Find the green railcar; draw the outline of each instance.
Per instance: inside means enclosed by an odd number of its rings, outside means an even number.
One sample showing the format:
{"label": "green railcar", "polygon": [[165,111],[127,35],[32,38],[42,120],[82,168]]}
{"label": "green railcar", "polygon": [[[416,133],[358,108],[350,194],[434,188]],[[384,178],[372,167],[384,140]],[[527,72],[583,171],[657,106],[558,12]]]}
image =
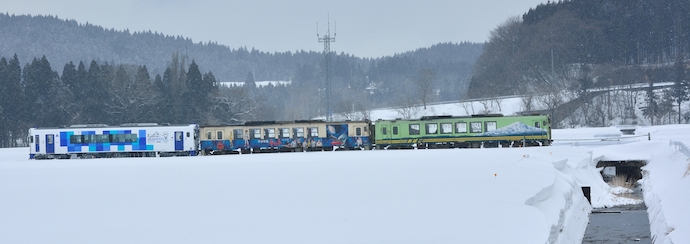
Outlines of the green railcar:
{"label": "green railcar", "polygon": [[377,149],[390,148],[457,148],[506,147],[545,146],[551,145],[551,122],[548,115],[505,116],[501,115],[474,115],[461,117],[445,116],[428,116],[413,120],[379,120],[374,123],[375,143]]}

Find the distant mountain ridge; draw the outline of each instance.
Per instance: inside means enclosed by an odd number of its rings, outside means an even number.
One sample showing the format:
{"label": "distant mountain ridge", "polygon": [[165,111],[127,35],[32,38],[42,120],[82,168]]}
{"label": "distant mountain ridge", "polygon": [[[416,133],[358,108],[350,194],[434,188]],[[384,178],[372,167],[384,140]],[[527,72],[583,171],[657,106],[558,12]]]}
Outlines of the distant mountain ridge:
{"label": "distant mountain ridge", "polygon": [[[290,75],[294,67],[285,67],[280,64],[271,64],[274,71],[263,74],[257,64],[270,55],[253,50],[249,51],[245,48],[233,50],[226,46],[215,43],[193,43],[191,39],[178,36],[170,36],[155,32],[139,32],[131,33],[127,30],[119,31],[89,24],[80,24],[73,20],[62,20],[52,16],[8,15],[0,14],[0,49],[0,56],[11,57],[16,53],[22,63],[29,63],[35,57],[46,56],[55,70],[61,71],[63,65],[70,61],[77,63],[81,61],[88,62],[92,60],[120,64],[146,65],[152,74],[162,74],[171,58],[173,52],[177,52],[189,58],[188,63],[193,59],[203,68],[210,70],[222,80],[243,80],[248,71],[256,70],[257,76],[266,76],[265,79],[285,79]],[[301,52],[293,54],[288,52],[274,55],[287,55],[300,62],[315,62],[323,57],[315,52]]]}
{"label": "distant mountain ridge", "polygon": [[[234,49],[214,42],[194,43],[191,39],[180,36],[171,36],[149,31],[131,33],[127,30],[122,31],[105,28],[87,23],[81,24],[74,20],[63,20],[53,16],[41,16],[0,14],[0,52],[0,56],[11,57],[16,53],[22,65],[29,63],[32,59],[46,56],[54,70],[61,72],[64,65],[72,60],[75,64],[81,61],[87,63],[93,60],[118,64],[146,65],[152,75],[163,74],[175,51],[182,57],[188,58],[187,63],[195,60],[202,72],[212,71],[219,81],[231,82],[244,81],[248,72],[252,72],[257,80],[290,80],[301,66],[318,64],[324,60],[321,52],[307,51],[266,53],[253,49],[249,50],[245,47]],[[465,43],[461,44],[443,43],[430,47],[395,55],[416,59],[425,59],[443,63],[463,63],[472,65],[481,53],[482,44]],[[372,63],[392,57],[374,59],[358,58],[347,54],[337,55],[366,70]]]}

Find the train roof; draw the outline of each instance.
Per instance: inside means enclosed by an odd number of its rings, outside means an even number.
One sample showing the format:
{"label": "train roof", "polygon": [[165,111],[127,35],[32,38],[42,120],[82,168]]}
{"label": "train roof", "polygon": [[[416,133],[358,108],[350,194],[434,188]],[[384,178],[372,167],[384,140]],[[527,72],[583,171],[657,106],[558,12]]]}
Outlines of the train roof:
{"label": "train roof", "polygon": [[542,114],[532,113],[534,114],[514,115],[508,115],[508,116],[501,114],[475,114],[467,116],[459,116],[445,115],[423,116],[418,119],[405,119],[401,118],[391,119],[379,119],[376,121],[423,121],[427,120],[448,119],[457,119],[480,118],[503,117],[511,118],[512,117],[517,117],[540,116],[549,116],[546,114]]}
{"label": "train roof", "polygon": [[65,125],[53,127],[33,127],[33,129],[79,129],[100,128],[121,128],[144,127],[175,127],[195,125],[197,124],[172,124],[166,123],[162,124],[154,123],[126,123],[118,125],[98,124],[83,124]]}
{"label": "train roof", "polygon": [[318,119],[313,120],[298,120],[276,121],[250,121],[233,123],[227,124],[204,125],[201,127],[213,127],[236,126],[260,126],[271,125],[294,124],[305,124],[326,123],[332,124],[345,123],[355,123],[359,122],[364,123],[368,123],[370,120],[353,121],[349,120],[341,121],[331,121],[329,122],[324,120]]}

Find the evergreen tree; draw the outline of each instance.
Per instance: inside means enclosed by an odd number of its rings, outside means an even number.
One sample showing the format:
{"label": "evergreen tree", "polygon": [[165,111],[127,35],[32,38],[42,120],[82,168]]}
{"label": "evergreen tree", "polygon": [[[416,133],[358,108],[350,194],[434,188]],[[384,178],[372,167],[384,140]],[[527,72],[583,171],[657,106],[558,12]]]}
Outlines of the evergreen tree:
{"label": "evergreen tree", "polygon": [[84,122],[92,124],[107,124],[110,119],[108,115],[110,111],[107,110],[106,105],[109,101],[108,94],[108,82],[107,80],[110,75],[110,67],[107,63],[102,66],[98,64],[95,60],[92,60],[89,67],[84,84],[85,84],[84,89]]}
{"label": "evergreen tree", "polygon": [[[166,101],[169,101],[169,97],[168,94],[170,93],[169,88],[166,83],[165,84],[161,75],[157,75],[154,79],[154,87],[156,96],[154,100],[153,108],[153,121],[157,121],[159,123],[167,123],[171,121],[168,117],[169,113],[168,111],[171,111],[170,104]],[[169,73],[169,70],[166,70],[165,74]]]}
{"label": "evergreen tree", "polygon": [[201,87],[203,83],[203,78],[198,66],[194,60],[192,60],[187,73],[186,78],[186,83],[187,87],[186,92],[183,96],[188,103],[184,103],[185,118],[183,121],[186,123],[201,123],[198,121],[201,116],[201,111],[206,111],[202,108],[207,108],[209,104],[208,99],[208,93],[202,90]]}
{"label": "evergreen tree", "polygon": [[9,83],[7,75],[8,64],[6,59],[3,56],[0,60],[0,147],[8,147],[10,138],[9,137],[9,115],[5,114],[4,110],[9,106],[10,102],[7,99],[9,91],[10,92],[8,87]]}
{"label": "evergreen tree", "polygon": [[19,146],[14,144],[16,140],[26,138],[27,134],[27,130],[26,117],[27,111],[23,109],[26,99],[24,93],[24,89],[21,82],[21,68],[19,60],[16,54],[9,60],[4,78],[6,78],[5,93],[3,93],[3,97],[8,101],[7,106],[3,108],[3,112],[5,115],[8,123],[7,127],[12,136],[8,137],[12,146]]}
{"label": "evergreen tree", "polygon": [[75,87],[79,85],[77,82],[77,71],[76,67],[71,60],[69,63],[65,64],[62,74],[61,79],[66,86],[73,91],[74,87]]}
{"label": "evergreen tree", "polygon": [[678,58],[674,65],[674,84],[671,89],[669,94],[673,101],[677,104],[678,108],[678,123],[680,124],[682,121],[682,116],[681,104],[685,101],[690,100],[688,92],[689,87],[686,70],[682,58]]}
{"label": "evergreen tree", "polygon": [[162,115],[160,119],[164,123],[177,123],[179,118],[182,116],[179,112],[179,109],[176,105],[176,97],[180,94],[173,91],[180,91],[181,89],[177,88],[173,83],[177,76],[177,75],[171,67],[168,67],[165,71],[162,78],[161,82],[157,82],[157,87],[163,98],[159,100],[159,104],[158,106]]}
{"label": "evergreen tree", "polygon": [[152,83],[150,77],[147,67],[145,65],[139,67],[135,76],[135,82],[138,96],[136,104],[138,105],[137,110],[134,121],[149,121],[147,122],[155,121],[156,113],[152,110],[155,108],[157,99],[160,95]]}
{"label": "evergreen tree", "polygon": [[55,102],[55,98],[54,94],[51,94],[51,88],[54,87],[54,83],[58,78],[57,73],[52,70],[48,61],[44,55],[41,59],[34,58],[32,62],[26,65],[23,71],[24,82],[26,87],[27,101],[27,105],[25,109],[30,112],[28,119],[33,122],[31,126],[56,126],[60,125],[58,121],[55,120],[56,116],[54,108]]}
{"label": "evergreen tree", "polygon": [[644,118],[645,117],[650,118],[651,122],[651,125],[655,125],[654,123],[654,119],[656,116],[658,110],[659,112],[659,106],[658,102],[659,98],[657,94],[654,91],[654,84],[653,80],[649,80],[649,84],[647,88],[645,90],[646,95],[645,100],[646,106],[639,108],[642,110]]}
{"label": "evergreen tree", "polygon": [[250,71],[248,73],[244,82],[244,86],[249,89],[257,88],[256,87],[256,83],[254,78],[254,74]]}

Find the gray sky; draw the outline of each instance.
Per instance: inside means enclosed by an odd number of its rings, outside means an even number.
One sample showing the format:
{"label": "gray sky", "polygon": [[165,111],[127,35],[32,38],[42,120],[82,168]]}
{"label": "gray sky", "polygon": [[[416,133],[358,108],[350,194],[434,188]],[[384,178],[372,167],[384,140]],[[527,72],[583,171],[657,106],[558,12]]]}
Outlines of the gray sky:
{"label": "gray sky", "polygon": [[3,0],[0,11],[11,14],[52,15],[64,19],[73,19],[80,23],[89,23],[109,29],[137,31],[156,31],[168,35],[190,37],[195,43],[211,41],[228,46],[234,49],[244,46],[268,52],[306,50],[323,51],[323,43],[319,43],[316,34],[318,25],[320,35],[325,34],[330,14],[331,34],[337,29],[336,41],[330,45],[332,51],[349,53],[359,57],[376,57],[409,51],[443,42],[486,42],[491,30],[511,16],[519,16],[541,3],[546,2],[541,0],[341,0],[295,0],[289,1],[267,0],[113,0],[109,1],[89,0]]}

